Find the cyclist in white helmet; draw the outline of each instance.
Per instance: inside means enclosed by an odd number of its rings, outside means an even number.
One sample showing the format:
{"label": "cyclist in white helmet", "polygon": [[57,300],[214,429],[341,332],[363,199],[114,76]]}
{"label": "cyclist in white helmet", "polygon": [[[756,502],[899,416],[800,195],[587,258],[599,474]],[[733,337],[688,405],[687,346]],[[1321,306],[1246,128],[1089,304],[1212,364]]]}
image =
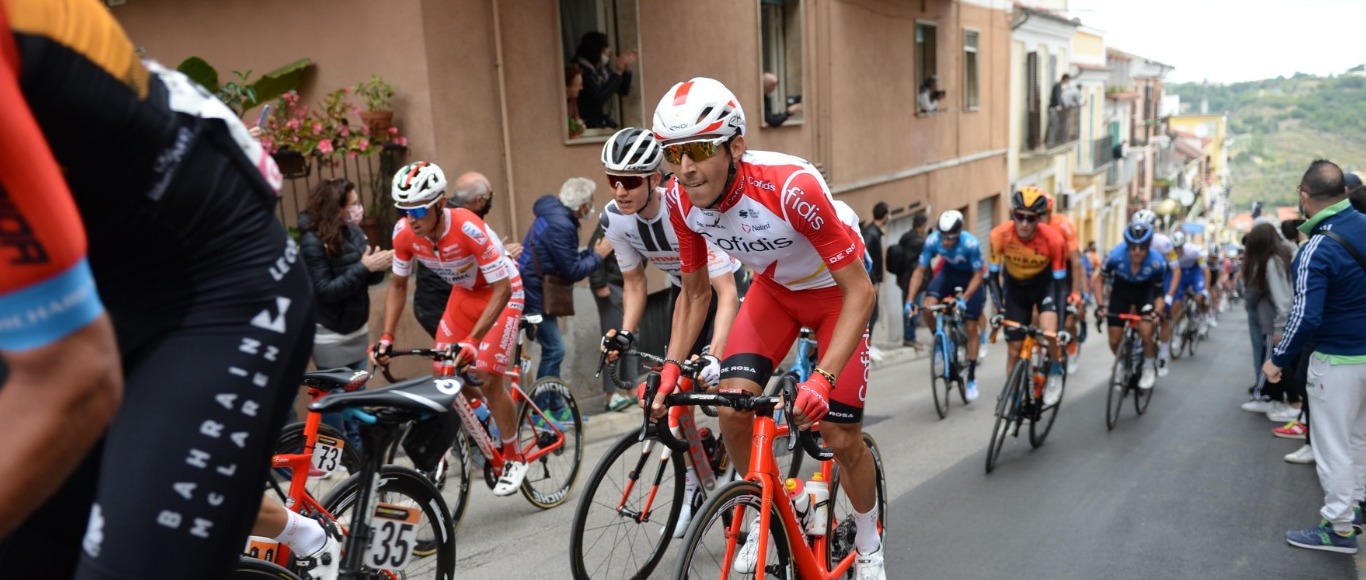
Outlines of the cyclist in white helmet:
{"label": "cyclist in white helmet", "polygon": [[1170,347],[1173,316],[1168,315],[1177,297],[1177,291],[1181,284],[1182,274],[1176,249],[1170,237],[1160,231],[1157,222],[1158,216],[1152,210],[1140,209],[1133,214],[1131,222],[1139,222],[1151,225],[1154,231],[1151,248],[1168,262],[1160,299],[1165,303],[1158,313],[1163,314],[1161,319],[1158,345],[1159,353],[1157,364],[1157,377],[1164,377],[1168,375],[1170,360]]}
{"label": "cyclist in white helmet", "polygon": [[[973,234],[963,230],[964,219],[960,211],[950,210],[941,214],[935,229],[925,240],[925,247],[918,259],[918,264],[911,278],[911,288],[918,288],[936,256],[943,256],[942,268],[934,273],[924,299],[924,305],[931,306],[947,300],[959,300],[964,306],[964,319],[967,341],[968,366],[966,379],[966,394],[968,401],[975,401],[979,395],[975,377],[979,347],[978,324],[985,298],[985,292],[979,292],[983,282],[983,261],[980,244]],[[934,319],[931,312],[925,311],[926,328],[934,329]],[[907,304],[913,317],[918,309],[911,300]],[[962,295],[953,295],[956,287],[963,287]]]}
{"label": "cyclist in white helmet", "polygon": [[[636,332],[646,307],[647,283],[644,265],[649,262],[669,277],[671,300],[678,303],[682,284],[678,237],[670,223],[668,210],[659,187],[664,180],[660,170],[663,154],[652,132],[638,128],[626,128],[613,135],[604,145],[601,157],[612,198],[601,213],[600,221],[612,246],[623,277],[623,316],[621,329],[609,329],[601,341],[611,357],[634,346]],[[707,362],[699,378],[711,387],[717,386],[720,378],[720,360],[714,353],[723,353],[732,322],[739,307],[736,275],[742,273],[741,264],[714,246],[707,244],[707,273],[713,290],[706,323],[687,355],[699,355]],[[692,516],[692,499],[698,488],[698,478],[690,464],[687,470],[683,507],[672,537],[681,538]],[[670,427],[677,430],[677,417],[671,413]],[[687,409],[680,407],[675,410],[681,414]]]}

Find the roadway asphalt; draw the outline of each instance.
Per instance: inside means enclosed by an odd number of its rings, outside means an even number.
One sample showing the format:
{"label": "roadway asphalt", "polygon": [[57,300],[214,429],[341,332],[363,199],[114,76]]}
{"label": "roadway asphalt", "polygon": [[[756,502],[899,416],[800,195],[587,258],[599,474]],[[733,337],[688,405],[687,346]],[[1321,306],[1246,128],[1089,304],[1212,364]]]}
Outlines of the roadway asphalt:
{"label": "roadway asphalt", "polygon": [[[1112,357],[1096,334],[1084,345],[1079,372],[1071,376],[1057,422],[1044,447],[1031,451],[1026,437],[1008,440],[994,473],[986,476],[983,467],[994,398],[1004,380],[1003,345],[994,345],[978,373],[983,398],[970,405],[954,404],[945,420],[936,417],[926,379],[928,363],[900,348],[872,371],[864,427],[878,440],[886,468],[889,501],[888,578],[1114,578],[1356,578],[1352,557],[1288,547],[1283,531],[1315,524],[1321,496],[1313,467],[1285,463],[1282,458],[1302,443],[1272,438],[1270,420],[1239,410],[1252,374],[1244,314],[1239,308],[1225,314],[1195,359],[1176,361],[1169,376],[1160,380],[1147,414],[1137,418],[1129,404],[1114,431],[1105,428],[1105,382]],[[635,412],[592,416],[587,425],[584,464],[568,503],[542,512],[519,497],[497,498],[476,478],[459,538],[458,576],[469,578],[568,578],[568,527],[585,481],[614,437],[640,424]],[[676,541],[652,578],[667,578],[676,554]]]}

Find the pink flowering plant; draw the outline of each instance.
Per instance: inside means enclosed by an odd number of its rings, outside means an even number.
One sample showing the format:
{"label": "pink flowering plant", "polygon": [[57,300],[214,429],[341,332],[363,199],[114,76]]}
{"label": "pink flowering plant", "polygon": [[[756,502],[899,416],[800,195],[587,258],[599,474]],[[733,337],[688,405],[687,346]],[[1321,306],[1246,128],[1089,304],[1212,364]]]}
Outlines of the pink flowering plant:
{"label": "pink flowering plant", "polygon": [[272,155],[282,150],[295,151],[307,157],[317,157],[329,163],[339,162],[343,156],[351,158],[376,154],[388,143],[400,146],[407,146],[407,138],[401,136],[397,128],[392,127],[383,135],[372,135],[368,126],[359,119],[360,108],[351,101],[352,89],[348,87],[329,92],[317,107],[311,108],[301,102],[297,91],[291,91],[279,98],[262,132],[261,142]]}

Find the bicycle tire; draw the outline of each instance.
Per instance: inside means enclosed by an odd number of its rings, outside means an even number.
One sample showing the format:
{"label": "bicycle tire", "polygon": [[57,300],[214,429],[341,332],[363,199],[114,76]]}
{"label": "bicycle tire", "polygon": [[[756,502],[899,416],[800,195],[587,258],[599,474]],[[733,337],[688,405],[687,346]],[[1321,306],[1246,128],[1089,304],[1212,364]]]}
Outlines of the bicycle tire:
{"label": "bicycle tire", "polygon": [[271,562],[248,556],[241,556],[237,565],[229,577],[230,580],[302,580],[299,576]]}
{"label": "bicycle tire", "polygon": [[953,359],[957,374],[955,381],[961,401],[965,405],[969,404],[965,382],[965,371],[968,365],[966,358],[967,348],[966,350],[967,341],[965,333],[960,325],[956,325],[953,336],[955,346]]}
{"label": "bicycle tire", "polygon": [[949,361],[950,361],[948,349],[942,333],[936,332],[933,338],[933,349],[931,355],[930,369],[932,377],[931,384],[936,413],[941,420],[947,417],[949,409],[949,397],[952,386],[948,376]]}
{"label": "bicycle tire", "polygon": [[[556,377],[545,377],[535,382],[527,396],[539,406],[548,401],[541,410],[548,416],[568,411],[569,421],[557,420],[564,435],[563,446],[558,450],[544,456],[529,465],[527,476],[521,487],[522,494],[531,503],[541,509],[553,508],[567,501],[580,469],[583,453],[582,418],[571,388]],[[518,404],[518,444],[521,449],[534,440],[539,447],[554,444],[555,431],[538,426],[544,421],[526,401]]]}
{"label": "bicycle tire", "polygon": [[[341,450],[340,464],[344,472],[341,476],[342,480],[358,472],[362,463],[361,453],[333,427],[319,423],[318,434],[348,442]],[[281,431],[273,449],[273,455],[302,453],[306,439],[304,434],[305,422],[296,422],[285,426]],[[287,503],[287,498],[283,494],[287,493],[288,483],[292,477],[292,471],[286,468],[274,468],[271,473],[282,486],[269,485],[281,503]],[[310,478],[305,485],[306,492],[316,499],[323,496],[335,486],[328,483],[337,476],[335,472],[327,478]]]}
{"label": "bicycle tire", "polygon": [[1187,331],[1189,326],[1189,320],[1183,312],[1183,315],[1174,322],[1172,330],[1171,360],[1179,360],[1188,345],[1189,335]]}
{"label": "bicycle tire", "polygon": [[1136,413],[1140,416],[1144,415],[1149,404],[1153,393],[1156,389],[1156,385],[1147,389],[1142,389],[1135,386],[1130,387],[1133,392],[1134,406]]}
{"label": "bicycle tire", "polygon": [[[453,580],[456,560],[456,541],[453,528],[449,527],[450,513],[440,493],[427,477],[414,469],[393,465],[382,466],[377,476],[378,481],[376,501],[391,504],[399,503],[409,507],[418,507],[422,512],[421,526],[435,544],[433,555],[410,561],[401,576],[407,579],[430,578],[441,580]],[[354,525],[354,519],[348,512],[357,502],[361,473],[347,479],[324,498],[322,505],[341,524]]]}
{"label": "bicycle tire", "polygon": [[[1043,407],[1039,412],[1037,417],[1030,417],[1029,439],[1032,448],[1037,448],[1043,445],[1054,424],[1062,402],[1066,395],[1066,385],[1068,374],[1064,371],[1061,375],[1062,391],[1057,402],[1052,405]],[[1065,350],[1062,364],[1065,368],[1067,363]],[[1042,405],[1042,399],[1036,403]]]}
{"label": "bicycle tire", "polygon": [[[761,508],[763,491],[759,483],[741,480],[729,483],[708,499],[692,520],[679,553],[674,574],[674,578],[720,578],[719,563],[733,561],[733,552],[726,550],[728,529],[737,515],[741,516],[741,526]],[[732,573],[728,578],[751,579],[762,578],[797,579],[786,530],[778,513],[777,501],[786,501],[784,494],[777,494],[770,508],[768,535],[770,539],[769,562],[756,566],[761,575]],[[744,541],[736,538],[736,551]]]}
{"label": "bicycle tire", "polygon": [[1187,342],[1187,348],[1190,358],[1195,358],[1198,343],[1202,340],[1199,331],[1199,322],[1192,320],[1187,324],[1190,336]]}
{"label": "bicycle tire", "polygon": [[458,534],[468,503],[470,494],[472,465],[469,434],[463,429],[459,429],[448,453],[443,457],[444,469],[428,474],[423,472],[442,495],[451,514],[452,532]]}
{"label": "bicycle tire", "polygon": [[[827,570],[833,570],[854,548],[856,526],[853,520],[854,509],[840,485],[841,471],[836,461],[832,470],[832,477],[829,483],[830,499],[828,506],[826,536],[827,540],[826,563]],[[884,539],[887,531],[887,499],[885,483],[885,474],[879,448],[874,438],[866,432],[862,434],[863,443],[869,448],[873,458],[875,470],[876,506],[878,510],[878,526]],[[854,569],[851,565],[847,573],[847,578],[853,578]]]}
{"label": "bicycle tire", "polygon": [[990,474],[994,469],[1012,425],[1018,423],[1025,382],[1025,374],[1028,368],[1028,361],[1020,360],[1012,371],[1009,379],[998,397],[996,411],[996,419],[987,451],[986,466],[986,473]]}
{"label": "bicycle tire", "polygon": [[[683,453],[672,452],[664,459],[665,447],[653,440],[639,443],[637,430],[623,434],[601,459],[590,476],[580,497],[571,526],[569,553],[573,578],[579,580],[602,578],[641,580],[648,578],[663,558],[682,510],[686,467]],[[651,514],[640,514],[646,500],[654,501]],[[665,515],[662,523],[652,516],[662,511]],[[638,558],[647,550],[643,560]]]}
{"label": "bicycle tire", "polygon": [[1132,344],[1129,339],[1125,338],[1117,351],[1108,385],[1106,415],[1107,430],[1112,430],[1117,423],[1122,407],[1124,398],[1127,394],[1130,382],[1128,374],[1127,363],[1131,355]]}

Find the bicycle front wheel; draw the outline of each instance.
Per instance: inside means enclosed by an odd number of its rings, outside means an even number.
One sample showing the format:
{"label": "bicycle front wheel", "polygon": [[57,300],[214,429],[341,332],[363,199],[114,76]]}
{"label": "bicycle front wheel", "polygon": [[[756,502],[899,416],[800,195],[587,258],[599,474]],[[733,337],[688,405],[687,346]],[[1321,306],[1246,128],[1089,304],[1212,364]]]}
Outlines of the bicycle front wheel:
{"label": "bicycle front wheel", "polygon": [[[768,530],[752,529],[762,505],[763,490],[759,484],[749,481],[736,481],[724,486],[704,504],[689,526],[682,549],[678,557],[674,577],[692,579],[773,579],[797,580],[796,570],[791,557],[791,549],[776,503],[771,503]],[[768,542],[765,561],[756,563],[754,551],[745,550],[749,535],[755,535],[755,547],[759,541]],[[773,501],[787,501],[784,496],[778,495]]]}
{"label": "bicycle front wheel", "polygon": [[[857,529],[854,519],[856,511],[840,484],[842,472],[837,461],[833,466],[833,474],[829,486],[831,499],[828,505],[826,537],[827,541],[827,570],[833,570],[846,558],[855,552],[854,541]],[[870,450],[875,470],[875,483],[876,499],[875,506],[878,510],[878,532],[884,539],[887,526],[887,510],[885,476],[881,455],[876,442],[871,435],[865,432],[862,436],[863,442]],[[853,570],[852,565],[848,570],[852,576]]]}
{"label": "bicycle front wheel", "polygon": [[1116,354],[1108,384],[1107,396],[1106,419],[1107,430],[1112,430],[1117,422],[1122,409],[1123,401],[1129,387],[1129,375],[1127,367],[1127,362],[1131,355],[1130,350],[1132,345],[1126,340],[1121,345]]}
{"label": "bicycle front wheel", "polygon": [[[1042,407],[1035,416],[1031,416],[1030,420],[1029,439],[1032,447],[1037,448],[1042,445],[1050,432],[1060,408],[1066,389],[1067,373],[1063,371],[1061,375],[1062,389],[1062,395],[1057,402],[1050,406],[1044,406],[1041,399],[1035,401],[1035,405]],[[1063,365],[1067,365],[1065,359]]]}
{"label": "bicycle front wheel", "polygon": [[1191,339],[1188,332],[1190,324],[1189,318],[1183,314],[1180,318],[1176,319],[1173,325],[1172,332],[1171,357],[1173,361],[1181,358],[1182,354],[1187,348]]}
{"label": "bicycle front wheel", "polygon": [[592,473],[581,496],[571,525],[570,548],[571,571],[575,580],[610,579],[642,580],[649,577],[662,558],[676,526],[684,500],[685,465],[683,455],[669,450],[651,438],[639,443],[638,430],[625,433],[604,455]]}
{"label": "bicycle front wheel", "polygon": [[[450,513],[440,493],[424,475],[409,468],[390,465],[382,467],[377,475],[376,502],[418,509],[421,514],[418,524],[418,545],[428,542],[435,548],[432,556],[411,558],[399,576],[406,579],[426,578],[444,580],[453,580],[456,557],[456,545],[454,531],[450,524]],[[322,501],[324,508],[340,522],[352,529],[357,525],[369,525],[369,514],[354,514],[361,484],[370,485],[368,481],[362,482],[358,474],[343,482]],[[363,516],[357,521],[356,515]],[[365,549],[362,545],[356,549]]]}
{"label": "bicycle front wheel", "polygon": [[[542,412],[523,402],[519,405],[518,420],[518,447],[528,454],[559,445],[558,448],[531,461],[526,478],[520,490],[529,502],[542,509],[548,509],[565,503],[576,480],[582,460],[582,420],[576,400],[568,386],[555,377],[545,377],[535,383],[527,395]],[[528,445],[533,445],[531,451],[527,451]]]}
{"label": "bicycle front wheel", "polygon": [[1018,424],[1022,402],[1025,396],[1024,391],[1027,385],[1028,361],[1021,360],[1017,362],[1004,388],[998,397],[996,412],[996,417],[987,451],[986,470],[988,474],[992,472],[999,457],[1005,441],[1012,427],[1018,428]]}
{"label": "bicycle front wheel", "polygon": [[933,347],[930,366],[932,377],[931,383],[936,412],[941,420],[947,416],[949,408],[949,397],[952,387],[948,374],[950,357],[944,337],[941,333],[935,333],[933,340]]}

